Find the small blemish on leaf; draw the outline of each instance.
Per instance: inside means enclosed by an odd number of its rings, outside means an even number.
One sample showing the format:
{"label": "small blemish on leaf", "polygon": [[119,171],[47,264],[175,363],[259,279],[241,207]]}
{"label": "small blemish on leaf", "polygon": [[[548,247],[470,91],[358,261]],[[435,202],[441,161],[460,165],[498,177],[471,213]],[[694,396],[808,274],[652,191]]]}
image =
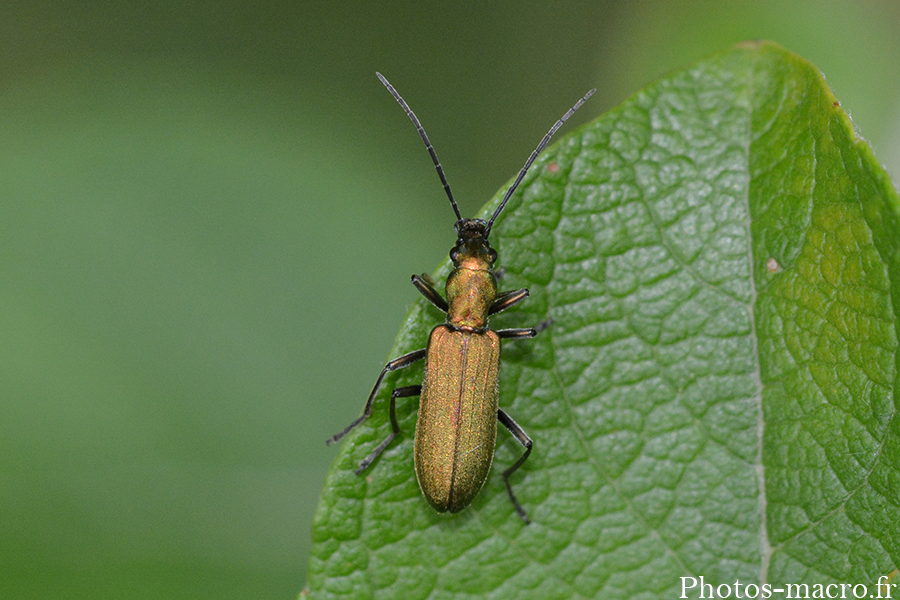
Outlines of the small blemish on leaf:
{"label": "small blemish on leaf", "polygon": [[553,173],[557,173],[559,170],[559,166],[558,164],[554,162],[555,163],[550,163],[547,167],[548,172]]}
{"label": "small blemish on leaf", "polygon": [[781,266],[774,257],[771,257],[766,260],[766,270],[770,273],[775,273],[781,270]]}
{"label": "small blemish on leaf", "polygon": [[878,581],[878,597],[891,598],[891,588],[897,585],[896,582],[900,574],[900,570],[894,569],[889,573],[880,577]]}

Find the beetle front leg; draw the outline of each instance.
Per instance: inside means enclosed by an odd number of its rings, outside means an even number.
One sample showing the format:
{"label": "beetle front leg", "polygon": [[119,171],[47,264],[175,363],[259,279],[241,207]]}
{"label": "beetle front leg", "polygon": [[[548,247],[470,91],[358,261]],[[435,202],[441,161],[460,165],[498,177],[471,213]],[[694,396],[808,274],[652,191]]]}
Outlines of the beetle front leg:
{"label": "beetle front leg", "polygon": [[518,469],[525,461],[531,453],[533,446],[533,441],[517,423],[506,413],[502,409],[498,409],[498,419],[509,431],[525,448],[524,454],[510,467],[501,474],[509,496],[519,517],[527,524],[531,523],[527,513],[517,500],[513,492],[509,479],[510,475]]}
{"label": "beetle front leg", "polygon": [[445,313],[448,312],[449,307],[446,301],[434,287],[433,282],[427,274],[423,274],[422,276],[414,275],[411,278],[411,282],[420,292],[427,299],[436,307]]}
{"label": "beetle front leg", "polygon": [[394,389],[391,395],[389,413],[392,427],[392,431],[385,440],[382,441],[376,449],[360,462],[358,468],[355,472],[359,476],[384,450],[400,431],[399,425],[396,418],[395,407],[395,400],[398,398],[420,395],[422,385],[413,385]]}
{"label": "beetle front leg", "polygon": [[386,374],[391,371],[406,367],[424,358],[427,352],[426,348],[410,352],[387,363],[378,378],[368,398],[362,415],[343,430],[326,440],[326,444],[331,444],[338,441],[363,421],[370,416],[376,395]]}

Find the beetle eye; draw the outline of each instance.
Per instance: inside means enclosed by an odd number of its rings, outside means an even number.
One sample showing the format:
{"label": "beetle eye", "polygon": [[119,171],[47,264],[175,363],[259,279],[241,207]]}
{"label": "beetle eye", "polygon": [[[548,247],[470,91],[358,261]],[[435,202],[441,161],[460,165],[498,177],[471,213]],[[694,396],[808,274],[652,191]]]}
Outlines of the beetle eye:
{"label": "beetle eye", "polygon": [[449,256],[450,256],[451,261],[455,263],[457,262],[457,256],[458,252],[456,247],[454,247],[450,252]]}
{"label": "beetle eye", "polygon": [[491,263],[492,263],[496,262],[497,256],[498,256],[496,251],[492,248],[491,247],[489,255]]}

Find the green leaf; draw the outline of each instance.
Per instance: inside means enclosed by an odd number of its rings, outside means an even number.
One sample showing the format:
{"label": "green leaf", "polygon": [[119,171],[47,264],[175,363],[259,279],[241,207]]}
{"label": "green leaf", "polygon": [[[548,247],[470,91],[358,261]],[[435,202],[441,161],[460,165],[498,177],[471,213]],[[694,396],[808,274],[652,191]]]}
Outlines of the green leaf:
{"label": "green leaf", "polygon": [[[308,581],[313,598],[672,598],[680,596],[683,576],[714,584],[847,583],[873,585],[900,563],[900,421],[895,417],[900,303],[900,202],[887,177],[813,66],[772,43],[747,43],[665,78],[544,152],[494,228],[506,289],[528,286],[532,298],[491,321],[494,327],[527,326],[550,317],[554,324],[532,341],[504,342],[500,403],[535,440],[535,451],[511,481],[534,523],[524,526],[505,494],[498,469],[513,462],[522,450],[506,431],[499,431],[494,470],[480,496],[459,515],[437,515],[420,496],[411,461],[417,399],[400,400],[398,412],[403,433],[362,477],[353,468],[390,430],[386,408],[390,388],[420,382],[421,366],[388,376],[372,417],[349,436],[331,470],[316,517]],[[414,307],[390,356],[422,347],[441,314],[421,301]]]}

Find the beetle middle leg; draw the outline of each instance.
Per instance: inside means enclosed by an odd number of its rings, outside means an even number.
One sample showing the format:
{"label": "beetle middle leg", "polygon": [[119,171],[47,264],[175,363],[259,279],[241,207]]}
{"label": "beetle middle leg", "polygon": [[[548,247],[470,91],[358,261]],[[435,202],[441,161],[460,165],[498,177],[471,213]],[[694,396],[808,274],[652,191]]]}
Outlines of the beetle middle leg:
{"label": "beetle middle leg", "polygon": [[525,510],[519,503],[516,498],[509,481],[510,475],[518,469],[525,461],[529,456],[533,447],[533,441],[517,423],[502,409],[498,409],[498,421],[503,424],[516,439],[522,444],[525,449],[524,454],[510,467],[502,472],[502,477],[509,496],[519,517],[527,524],[531,522]]}
{"label": "beetle middle leg", "polygon": [[526,339],[535,337],[539,330],[535,327],[530,328],[522,328],[506,329],[494,330],[500,339]]}
{"label": "beetle middle leg", "polygon": [[529,297],[529,291],[526,287],[520,289],[502,293],[496,297],[489,308],[488,315],[491,316],[515,305]]}
{"label": "beetle middle leg", "polygon": [[516,328],[495,330],[495,333],[502,339],[527,339],[535,337],[540,332],[550,327],[553,323],[553,319],[548,319],[539,323],[535,327],[529,328]]}
{"label": "beetle middle leg", "polygon": [[[370,416],[375,398],[385,376],[388,372],[400,369],[408,366],[422,359],[426,356],[427,349],[422,349],[410,352],[387,363],[378,378],[368,398],[362,415],[343,430],[326,440],[326,444],[331,444],[337,442],[354,428]],[[392,426],[397,430],[396,420],[394,414],[394,401],[396,397],[403,397],[392,395],[391,402],[391,410]],[[393,392],[395,393],[399,390],[406,390],[410,388],[399,388]]]}

